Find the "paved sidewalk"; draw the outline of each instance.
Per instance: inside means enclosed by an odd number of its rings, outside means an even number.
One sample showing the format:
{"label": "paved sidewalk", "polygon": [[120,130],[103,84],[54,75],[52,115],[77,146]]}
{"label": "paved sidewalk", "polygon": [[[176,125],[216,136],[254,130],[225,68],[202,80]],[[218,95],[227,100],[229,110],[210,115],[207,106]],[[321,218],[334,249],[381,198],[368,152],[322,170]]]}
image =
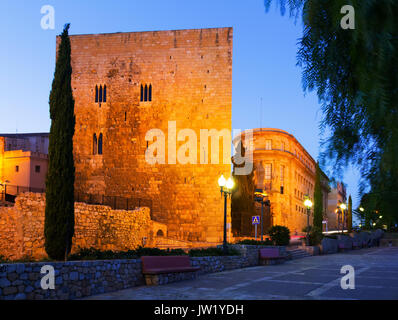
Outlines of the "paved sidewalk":
{"label": "paved sidewalk", "polygon": [[[261,266],[199,276],[196,280],[186,281],[153,287],[142,286],[111,293],[89,297],[85,299],[118,300],[191,300],[224,299],[254,300],[259,299],[398,299],[398,248],[371,248],[330,255],[310,257],[286,262],[280,265]],[[355,290],[343,290],[340,285],[340,280],[345,274],[340,274],[340,270],[343,265],[352,265],[355,269]]]}

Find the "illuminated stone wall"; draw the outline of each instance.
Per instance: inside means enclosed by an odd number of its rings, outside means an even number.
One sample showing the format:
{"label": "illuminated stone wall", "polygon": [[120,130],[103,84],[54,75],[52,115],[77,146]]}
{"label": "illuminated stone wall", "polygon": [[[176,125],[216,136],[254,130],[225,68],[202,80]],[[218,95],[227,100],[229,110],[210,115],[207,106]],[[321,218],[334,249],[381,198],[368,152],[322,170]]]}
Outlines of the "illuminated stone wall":
{"label": "illuminated stone wall", "polygon": [[[130,211],[114,210],[107,206],[89,205],[82,203],[75,203],[75,234],[73,238],[72,252],[76,252],[78,247],[85,248],[91,247],[103,250],[125,250],[134,249],[143,244],[143,238],[147,237],[147,245],[153,245],[155,230],[150,215],[150,208],[139,208]],[[45,196],[42,194],[26,193],[16,197],[16,203],[14,207],[0,207],[0,255],[10,260],[29,258],[39,259],[47,256],[44,245]]]}
{"label": "illuminated stone wall", "polygon": [[[74,141],[74,152],[76,171],[76,192],[152,200],[152,220],[167,224],[169,238],[193,241],[220,242],[223,234],[223,204],[217,183],[218,178],[222,173],[226,177],[230,177],[230,144],[225,148],[220,148],[220,164],[201,164],[202,159],[210,159],[211,148],[203,150],[199,144],[200,129],[231,130],[232,76],[232,28],[186,30],[83,35],[71,35],[73,77],[72,84],[75,101],[76,125]],[[193,129],[197,137],[196,156],[197,164],[172,164],[168,160],[172,151],[167,142],[169,137],[173,141],[172,134],[168,134],[169,122],[175,122],[177,136],[181,129]],[[166,164],[151,164],[144,159],[148,144],[145,137],[148,130],[158,128],[165,134]],[[141,101],[141,85],[152,85],[152,101]],[[93,135],[103,136],[103,154],[94,154]],[[106,87],[106,102],[95,102],[96,87]],[[186,141],[176,141],[176,152]],[[222,154],[228,160],[226,164],[222,162]]]}
{"label": "illuminated stone wall", "polygon": [[[248,152],[253,152],[254,168],[255,172],[254,176],[256,188],[264,189],[268,196],[271,203],[271,219],[273,225],[281,225],[286,226],[290,229],[291,235],[302,233],[302,229],[307,225],[307,212],[303,203],[305,194],[308,194],[313,202],[314,196],[315,178],[316,162],[291,133],[278,129],[263,128],[253,130],[253,143],[247,146]],[[322,192],[327,193],[328,189],[328,178],[324,175],[322,179],[324,188]],[[327,212],[326,200],[324,205],[325,217]],[[311,225],[313,220],[313,215],[311,212],[310,221]]]}

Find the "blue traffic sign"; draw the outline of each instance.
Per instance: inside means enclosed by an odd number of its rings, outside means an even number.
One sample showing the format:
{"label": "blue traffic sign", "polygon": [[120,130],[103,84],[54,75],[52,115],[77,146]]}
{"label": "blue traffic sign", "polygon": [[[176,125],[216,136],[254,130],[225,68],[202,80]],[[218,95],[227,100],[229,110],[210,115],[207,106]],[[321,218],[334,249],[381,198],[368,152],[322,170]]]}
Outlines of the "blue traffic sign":
{"label": "blue traffic sign", "polygon": [[260,224],[260,216],[252,216],[252,223],[253,225],[257,225]]}

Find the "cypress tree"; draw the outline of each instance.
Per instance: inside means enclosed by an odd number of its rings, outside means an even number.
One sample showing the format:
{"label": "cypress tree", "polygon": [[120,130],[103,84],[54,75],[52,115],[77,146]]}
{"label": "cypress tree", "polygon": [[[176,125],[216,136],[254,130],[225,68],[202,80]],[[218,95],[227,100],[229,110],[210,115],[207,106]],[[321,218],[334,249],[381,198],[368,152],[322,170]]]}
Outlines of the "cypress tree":
{"label": "cypress tree", "polygon": [[348,202],[347,219],[347,226],[348,232],[352,232],[352,199],[350,194]]}
{"label": "cypress tree", "polygon": [[323,209],[323,205],[321,179],[321,172],[318,161],[316,167],[316,176],[314,190],[314,216],[313,223],[315,230],[322,231]]}
{"label": "cypress tree", "polygon": [[50,258],[58,260],[66,259],[71,249],[74,230],[74,187],[75,171],[73,157],[73,138],[75,125],[74,102],[72,91],[71,82],[72,67],[71,66],[71,47],[68,33],[69,27],[68,23],[64,28],[58,50],[56,65],[52,87],[49,100],[51,124],[49,143],[49,166],[46,181],[46,198],[45,221],[44,233],[45,237],[45,250]]}

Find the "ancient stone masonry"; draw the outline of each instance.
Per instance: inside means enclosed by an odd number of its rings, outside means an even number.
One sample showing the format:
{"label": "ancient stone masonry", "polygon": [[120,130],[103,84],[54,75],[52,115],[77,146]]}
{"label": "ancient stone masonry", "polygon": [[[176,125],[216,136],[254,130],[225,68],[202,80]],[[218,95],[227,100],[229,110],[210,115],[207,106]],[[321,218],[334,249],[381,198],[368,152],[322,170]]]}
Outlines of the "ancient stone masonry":
{"label": "ancient stone masonry", "polygon": [[[154,227],[160,228],[158,223],[154,225],[150,217],[149,208],[139,208],[130,211],[118,210],[113,210],[109,207],[105,206],[88,205],[83,203],[75,203],[75,234],[73,238],[72,253],[79,249],[92,247],[103,250],[123,250],[134,249],[143,244],[143,237],[147,238],[147,246],[154,243]],[[16,203],[14,207],[0,207],[0,254],[9,260],[14,260],[28,257],[38,259],[48,256],[44,249],[45,196],[41,194],[27,193],[16,198]]]}
{"label": "ancient stone masonry", "polygon": [[[76,125],[74,140],[74,152],[76,172],[76,192],[148,199],[153,201],[152,220],[167,224],[168,230],[166,237],[183,240],[217,242],[222,240],[223,218],[223,202],[220,197],[217,179],[222,174],[226,177],[230,177],[231,167],[230,162],[224,164],[222,154],[230,160],[230,144],[225,148],[220,147],[220,164],[210,163],[210,138],[208,150],[201,148],[199,141],[201,129],[231,130],[232,76],[232,28],[207,29],[82,35],[71,35],[72,59],[72,85],[75,101]],[[181,129],[192,129],[198,138],[195,158],[197,163],[175,164],[169,161],[173,154],[173,143],[168,144],[169,139],[174,140],[176,153],[188,137],[177,138]],[[165,135],[165,164],[149,164],[145,159],[145,151],[154,142],[145,138],[149,129],[160,129]],[[168,131],[175,122],[176,136]],[[209,164],[201,164],[201,157],[208,160]]]}

